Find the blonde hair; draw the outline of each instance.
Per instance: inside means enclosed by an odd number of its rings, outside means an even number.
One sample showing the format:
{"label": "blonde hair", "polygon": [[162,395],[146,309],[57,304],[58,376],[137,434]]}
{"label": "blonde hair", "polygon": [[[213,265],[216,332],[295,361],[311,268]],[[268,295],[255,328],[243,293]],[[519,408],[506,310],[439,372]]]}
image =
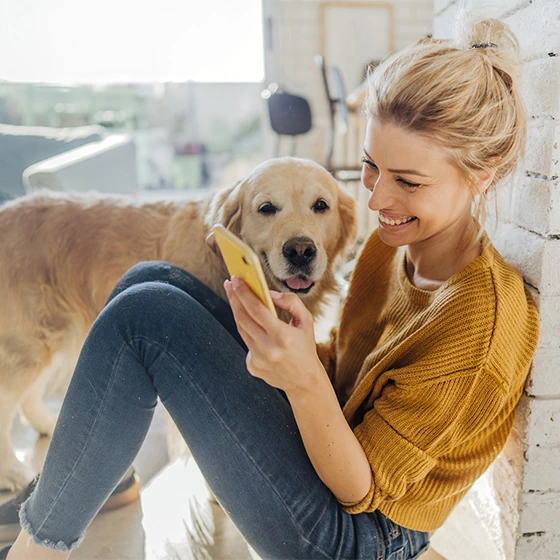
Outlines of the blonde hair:
{"label": "blonde hair", "polygon": [[[409,131],[424,135],[445,149],[450,163],[458,169],[473,193],[473,216],[481,227],[485,224],[487,212],[487,197],[495,188],[496,184],[512,174],[524,152],[526,133],[526,118],[519,90],[521,65],[518,40],[507,25],[496,19],[486,19],[470,22],[464,14],[458,21],[457,40],[423,39],[384,60],[368,77],[369,89],[365,110],[368,118],[397,125]],[[485,194],[476,195],[477,178],[473,172],[494,169],[496,174]]]}

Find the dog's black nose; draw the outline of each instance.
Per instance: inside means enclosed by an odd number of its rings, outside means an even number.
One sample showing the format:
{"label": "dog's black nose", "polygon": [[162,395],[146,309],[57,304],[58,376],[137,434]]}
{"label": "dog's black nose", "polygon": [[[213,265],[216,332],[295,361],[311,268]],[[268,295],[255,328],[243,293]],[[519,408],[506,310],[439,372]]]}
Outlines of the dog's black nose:
{"label": "dog's black nose", "polygon": [[315,258],[317,251],[316,247],[313,241],[308,238],[301,237],[297,238],[294,238],[286,242],[282,248],[282,252],[285,258],[292,264],[300,266],[308,264]]}

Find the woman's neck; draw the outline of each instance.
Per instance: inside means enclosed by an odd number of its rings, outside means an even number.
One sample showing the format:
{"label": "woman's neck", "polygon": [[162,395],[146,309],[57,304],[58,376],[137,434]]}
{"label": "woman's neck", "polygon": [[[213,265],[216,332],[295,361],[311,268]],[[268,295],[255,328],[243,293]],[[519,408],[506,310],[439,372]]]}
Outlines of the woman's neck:
{"label": "woman's neck", "polygon": [[466,218],[434,236],[419,243],[408,245],[406,249],[406,264],[407,274],[412,284],[420,289],[431,291],[437,289],[450,278],[466,266],[480,255],[480,243],[475,243],[478,231],[475,223],[469,213]]}

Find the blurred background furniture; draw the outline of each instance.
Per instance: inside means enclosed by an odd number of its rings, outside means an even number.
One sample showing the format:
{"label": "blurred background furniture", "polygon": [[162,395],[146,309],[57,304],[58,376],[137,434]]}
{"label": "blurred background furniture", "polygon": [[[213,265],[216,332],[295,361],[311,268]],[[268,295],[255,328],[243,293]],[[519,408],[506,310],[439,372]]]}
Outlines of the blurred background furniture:
{"label": "blurred background furniture", "polygon": [[272,84],[262,92],[261,96],[267,100],[268,110],[271,128],[276,134],[276,141],[274,153],[275,158],[280,156],[280,144],[282,136],[290,136],[292,139],[290,155],[294,156],[296,152],[296,137],[306,133],[311,129],[312,123],[312,119],[311,110],[309,104],[305,98],[281,90],[277,84]]}
{"label": "blurred background furniture", "polygon": [[[329,127],[327,139],[325,146],[324,165],[338,181],[345,183],[358,202],[358,246],[362,243],[369,234],[377,218],[376,213],[371,211],[366,204],[369,195],[362,185],[361,180],[362,165],[360,160],[362,151],[361,143],[365,132],[365,118],[359,118],[349,121],[350,112],[347,103],[347,97],[341,72],[334,66],[327,65],[322,55],[315,55],[315,62],[320,71],[329,110]],[[348,275],[355,264],[353,260],[347,264],[348,270],[343,271],[344,276]]]}
{"label": "blurred background furniture", "polygon": [[136,163],[136,147],[129,135],[120,134],[108,136],[97,142],[93,142],[39,162],[27,168],[23,173],[23,181],[26,193],[44,187],[52,190],[65,191],[94,191],[104,193],[133,194],[139,190]]}
{"label": "blurred background furniture", "polygon": [[128,135],[109,135],[102,126],[88,126],[68,128],[60,128],[8,125],[0,124],[0,202],[21,196],[32,190],[42,187],[46,187],[58,190],[66,190],[132,193],[138,189],[135,145]]}
{"label": "blurred background furniture", "polygon": [[[342,181],[356,181],[361,179],[361,165],[357,165],[360,157],[356,154],[352,154],[349,162],[348,135],[349,131],[348,120],[349,112],[346,99],[346,93],[342,75],[336,66],[327,66],[322,55],[315,55],[315,61],[320,71],[329,110],[329,129],[327,141],[325,148],[325,167],[338,179]],[[337,134],[342,136],[341,142],[342,154],[337,158],[340,163],[334,164],[333,159],[334,151]],[[331,92],[331,82],[335,93]]]}

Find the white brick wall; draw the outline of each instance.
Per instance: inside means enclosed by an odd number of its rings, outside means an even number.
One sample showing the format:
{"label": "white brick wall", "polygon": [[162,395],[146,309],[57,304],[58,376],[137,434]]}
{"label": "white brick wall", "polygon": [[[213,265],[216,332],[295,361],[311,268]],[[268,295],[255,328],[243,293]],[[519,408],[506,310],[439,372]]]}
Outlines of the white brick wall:
{"label": "white brick wall", "polygon": [[[474,0],[474,6],[497,6],[500,15],[518,36],[525,65],[523,73],[522,92],[528,115],[528,142],[525,161],[514,179],[504,187],[510,191],[510,206],[494,239],[494,243],[504,256],[521,270],[539,309],[541,336],[524,396],[518,410],[515,428],[504,451],[496,462],[495,481],[496,495],[502,509],[503,547],[508,560],[551,560],[560,557],[560,377],[560,246],[560,176],[559,153],[560,127],[560,3],[554,0]],[[434,37],[450,37],[458,8],[456,0],[434,0]]]}

